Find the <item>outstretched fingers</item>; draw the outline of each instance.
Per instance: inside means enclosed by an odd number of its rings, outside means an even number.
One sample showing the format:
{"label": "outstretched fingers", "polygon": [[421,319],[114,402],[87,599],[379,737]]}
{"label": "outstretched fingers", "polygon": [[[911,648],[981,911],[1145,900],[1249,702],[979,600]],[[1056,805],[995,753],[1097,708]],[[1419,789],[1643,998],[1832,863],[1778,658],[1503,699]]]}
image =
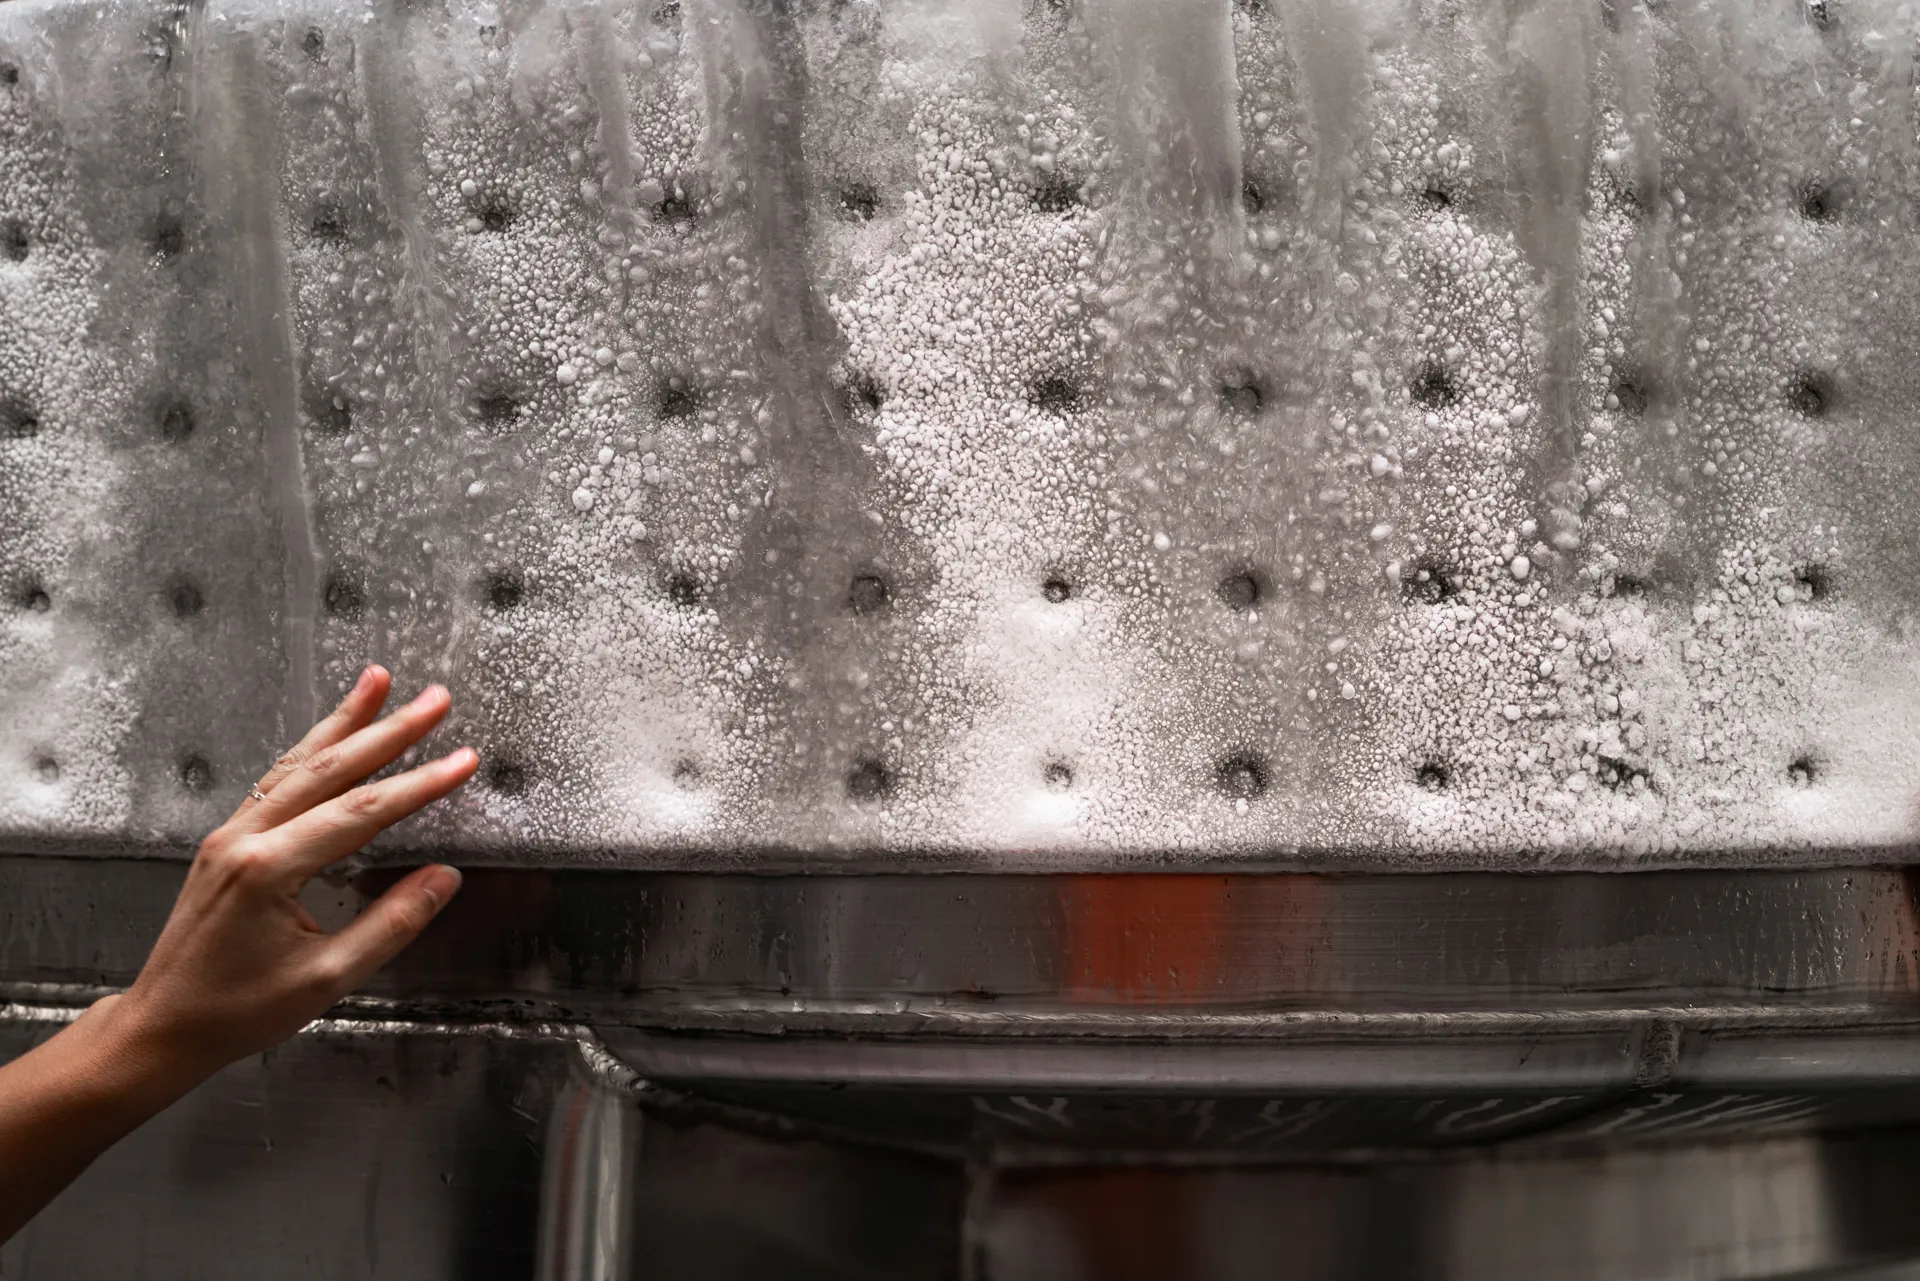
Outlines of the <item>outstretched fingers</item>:
{"label": "outstretched fingers", "polygon": [[434,728],[449,710],[452,701],[446,688],[435,684],[389,715],[307,755],[299,767],[281,779],[276,789],[242,816],[241,826],[248,831],[266,831],[325,801],[338,797],[392,762]]}
{"label": "outstretched fingers", "polygon": [[471,748],[464,748],[395,776],[353,788],[282,823],[262,836],[285,854],[289,870],[303,881],[328,865],[355,852],[381,830],[455,790],[474,775],[479,757]]}

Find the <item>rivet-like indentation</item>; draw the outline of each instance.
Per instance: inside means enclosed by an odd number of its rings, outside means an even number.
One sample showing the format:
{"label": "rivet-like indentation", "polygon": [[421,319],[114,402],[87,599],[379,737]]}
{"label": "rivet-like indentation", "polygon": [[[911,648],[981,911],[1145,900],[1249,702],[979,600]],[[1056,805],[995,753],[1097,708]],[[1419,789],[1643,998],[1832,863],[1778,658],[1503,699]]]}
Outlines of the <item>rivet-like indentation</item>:
{"label": "rivet-like indentation", "polygon": [[163,259],[175,257],[183,251],[185,246],[185,230],[181,217],[169,209],[156,215],[151,225],[150,242],[153,253]]}
{"label": "rivet-like indentation", "polygon": [[1801,217],[1811,222],[1828,223],[1837,220],[1842,206],[1841,194],[1838,189],[1818,180],[1809,180],[1802,183],[1798,191],[1798,209]]}
{"label": "rivet-like indentation", "polygon": [[1797,787],[1811,787],[1817,780],[1819,771],[1815,762],[1810,755],[1801,755],[1790,762],[1787,768],[1787,774],[1790,784]]}
{"label": "rivet-like indentation", "polygon": [[11,596],[15,608],[27,612],[45,613],[51,610],[51,596],[39,579],[29,578],[15,586]]}
{"label": "rivet-like indentation", "polygon": [[471,210],[483,230],[490,233],[504,233],[516,219],[516,211],[511,201],[503,195],[496,193],[487,193],[475,197],[470,203]]}
{"label": "rivet-like indentation", "polygon": [[1632,372],[1622,372],[1615,375],[1609,387],[1610,397],[1618,412],[1635,417],[1644,416],[1653,400],[1650,384],[1641,376]]}
{"label": "rivet-like indentation", "polygon": [[337,571],[327,579],[324,589],[323,600],[326,611],[332,616],[349,619],[358,617],[364,611],[364,595],[359,585],[352,577]]}
{"label": "rivet-like indentation", "polygon": [[1071,788],[1073,781],[1073,772],[1070,766],[1063,762],[1055,761],[1046,764],[1043,770],[1043,781],[1050,790],[1063,791]]}
{"label": "rivet-like indentation", "polygon": [[1798,374],[1788,387],[1787,398],[1790,407],[1802,417],[1815,418],[1825,415],[1832,402],[1833,394],[1833,380],[1822,371],[1808,370]]}
{"label": "rivet-like indentation", "polygon": [[191,793],[202,794],[210,790],[214,781],[214,772],[211,764],[204,756],[194,753],[183,756],[178,769],[178,778],[182,787]]}
{"label": "rivet-like indentation", "polygon": [[525,793],[531,781],[531,771],[525,763],[512,758],[491,760],[485,772],[485,778],[488,788],[494,792],[508,796],[519,796]]}
{"label": "rivet-like indentation", "polygon": [[486,576],[485,591],[487,601],[494,609],[504,611],[516,608],[522,601],[525,590],[524,576],[518,569],[507,568],[492,571]]}
{"label": "rivet-like indentation", "polygon": [[204,597],[198,586],[184,575],[175,575],[167,584],[165,593],[168,605],[175,617],[185,619],[199,615],[205,607]]}
{"label": "rivet-like indentation", "polygon": [[1420,763],[1414,773],[1415,784],[1426,791],[1444,791],[1451,783],[1452,771],[1449,765],[1442,761],[1430,760]]}
{"label": "rivet-like indentation", "polygon": [[1245,417],[1252,417],[1258,414],[1264,401],[1264,393],[1258,381],[1248,374],[1243,372],[1229,375],[1223,379],[1219,389],[1219,395],[1222,407],[1227,413]]}
{"label": "rivet-like indentation", "polygon": [[310,389],[304,399],[304,406],[308,419],[321,434],[331,437],[341,437],[349,433],[353,425],[353,412],[351,403],[342,392],[322,387]]}
{"label": "rivet-like indentation", "polygon": [[1426,604],[1438,604],[1456,596],[1459,588],[1451,572],[1437,560],[1421,559],[1402,575],[1402,588],[1408,598]]}
{"label": "rivet-like indentation", "polygon": [[180,398],[161,403],[156,414],[156,426],[161,439],[171,444],[181,444],[193,434],[196,424],[194,411],[190,403]]}
{"label": "rivet-like indentation", "polygon": [[1254,608],[1263,595],[1260,580],[1251,572],[1241,571],[1224,576],[1216,586],[1216,595],[1229,609],[1238,612],[1245,612]]}
{"label": "rivet-like indentation", "polygon": [[666,591],[669,598],[675,605],[685,608],[690,608],[699,604],[704,594],[700,581],[688,574],[676,573],[667,578]]}
{"label": "rivet-like indentation", "polygon": [[1459,394],[1451,372],[1441,362],[1429,360],[1424,362],[1416,369],[1410,382],[1410,394],[1414,403],[1429,409],[1447,408],[1457,402]]}
{"label": "rivet-like indentation", "polygon": [[497,383],[483,386],[475,396],[473,403],[474,416],[484,426],[497,432],[516,426],[521,416],[522,400],[510,387]]}
{"label": "rivet-like indentation", "polygon": [[1648,770],[1641,766],[1623,759],[1601,755],[1597,759],[1596,777],[1601,784],[1611,790],[1618,791],[1635,790],[1650,784],[1651,776]]}
{"label": "rivet-like indentation", "polygon": [[1437,211],[1449,208],[1454,203],[1452,194],[1446,186],[1436,181],[1427,184],[1419,194],[1420,202],[1429,209]]}
{"label": "rivet-like indentation", "polygon": [[323,33],[318,27],[308,27],[301,40],[301,47],[308,59],[316,62],[323,60],[325,49],[325,38]]}
{"label": "rivet-like indentation", "polygon": [[1653,591],[1653,584],[1649,578],[1629,573],[1618,573],[1612,579],[1611,595],[1620,598],[1632,600],[1642,600]]}
{"label": "rivet-like indentation", "polygon": [[893,784],[892,772],[880,761],[869,758],[858,761],[847,775],[845,786],[848,797],[854,801],[864,803],[880,801],[890,794]]}
{"label": "rivet-like indentation", "polygon": [[1270,773],[1268,764],[1264,757],[1252,752],[1235,752],[1217,762],[1215,773],[1215,783],[1218,790],[1231,800],[1251,800],[1259,798],[1267,791],[1270,783]]}
{"label": "rivet-like indentation", "polygon": [[30,242],[26,225],[20,219],[10,219],[0,222],[0,253],[6,260],[16,262],[23,261],[28,255],[30,248]]}
{"label": "rivet-like indentation", "polygon": [[676,227],[682,227],[690,223],[696,216],[696,209],[690,198],[683,194],[670,194],[654,205],[652,212],[653,220],[658,223]]}
{"label": "rivet-like indentation", "polygon": [[837,198],[841,215],[851,221],[864,222],[872,220],[876,215],[880,202],[877,190],[869,183],[854,181],[843,185],[839,190]]}
{"label": "rivet-like indentation", "polygon": [[678,419],[692,417],[699,407],[698,399],[684,379],[676,376],[662,381],[656,391],[656,412],[661,419]]}
{"label": "rivet-like indentation", "polygon": [[884,403],[885,395],[877,380],[870,374],[862,371],[854,374],[847,380],[846,389],[850,404],[862,406],[869,411],[878,411]]}
{"label": "rivet-like indentation", "polygon": [[1082,393],[1077,383],[1063,374],[1054,373],[1037,378],[1029,388],[1027,399],[1036,408],[1045,413],[1058,416],[1078,410],[1082,402]]}
{"label": "rivet-like indentation", "polygon": [[345,208],[336,199],[324,198],[315,202],[310,211],[308,225],[310,233],[317,239],[333,241],[346,240],[349,230],[349,217]]}
{"label": "rivet-like indentation", "polygon": [[1074,595],[1072,586],[1065,578],[1055,575],[1047,578],[1042,585],[1043,596],[1048,602],[1056,604],[1066,602]]}
{"label": "rivet-like indentation", "polygon": [[36,778],[43,783],[53,783],[58,781],[61,771],[57,759],[49,754],[41,753],[35,755],[31,763],[32,770]]}
{"label": "rivet-like indentation", "polygon": [[1795,582],[1806,594],[1809,599],[1816,602],[1824,601],[1830,596],[1832,589],[1832,574],[1826,565],[1818,563],[1808,563],[1797,567],[1794,571]]}
{"label": "rivet-like indentation", "polygon": [[881,612],[890,607],[891,595],[887,582],[880,575],[868,573],[854,576],[851,581],[848,596],[848,603],[853,612],[860,615],[869,615]]}
{"label": "rivet-like indentation", "polygon": [[1056,171],[1037,175],[1031,197],[1034,208],[1045,213],[1063,213],[1074,209],[1080,202],[1080,183],[1067,175]]}
{"label": "rivet-like indentation", "polygon": [[1265,209],[1266,199],[1260,185],[1251,179],[1245,179],[1241,189],[1241,202],[1243,210],[1249,215],[1258,215]]}
{"label": "rivet-like indentation", "polygon": [[0,439],[24,439],[38,436],[40,429],[40,423],[37,413],[25,401],[10,397],[0,397]]}

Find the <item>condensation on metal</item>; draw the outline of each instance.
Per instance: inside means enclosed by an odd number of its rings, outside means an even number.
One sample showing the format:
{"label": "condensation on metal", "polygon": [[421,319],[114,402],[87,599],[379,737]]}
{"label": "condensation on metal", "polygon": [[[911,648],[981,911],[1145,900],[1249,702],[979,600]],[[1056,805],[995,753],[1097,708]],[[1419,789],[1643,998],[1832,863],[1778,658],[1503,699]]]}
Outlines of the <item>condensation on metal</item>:
{"label": "condensation on metal", "polygon": [[483,777],[387,847],[453,850],[470,861],[674,867],[1538,867],[1894,861],[1911,853],[1920,691],[1909,624],[1913,247],[1897,232],[1916,193],[1900,5],[1747,4],[1255,3],[958,4],[558,3],[507,18],[488,0],[365,7],[328,0],[20,0],[0,8],[0,288],[11,323],[0,366],[0,837],[20,849],[183,851],[366,660],[455,688],[454,738],[483,749]]}

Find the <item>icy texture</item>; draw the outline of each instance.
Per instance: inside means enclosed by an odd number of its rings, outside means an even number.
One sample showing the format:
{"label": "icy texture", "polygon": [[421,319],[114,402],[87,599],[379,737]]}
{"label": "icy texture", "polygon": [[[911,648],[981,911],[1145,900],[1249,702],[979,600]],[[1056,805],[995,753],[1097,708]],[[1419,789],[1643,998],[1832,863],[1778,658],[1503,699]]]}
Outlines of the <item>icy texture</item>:
{"label": "icy texture", "polygon": [[10,845],[170,849],[219,819],[273,754],[369,660],[455,689],[457,716],[434,745],[477,744],[482,779],[396,840],[490,859],[721,867],[874,859],[1050,868],[1189,862],[1395,866],[1814,861],[1902,856],[1920,767],[1912,487],[1920,476],[1920,141],[1911,8],[1862,0],[1192,3],[1187,0],[257,4],[151,6],[11,0],[0,15],[0,830]]}

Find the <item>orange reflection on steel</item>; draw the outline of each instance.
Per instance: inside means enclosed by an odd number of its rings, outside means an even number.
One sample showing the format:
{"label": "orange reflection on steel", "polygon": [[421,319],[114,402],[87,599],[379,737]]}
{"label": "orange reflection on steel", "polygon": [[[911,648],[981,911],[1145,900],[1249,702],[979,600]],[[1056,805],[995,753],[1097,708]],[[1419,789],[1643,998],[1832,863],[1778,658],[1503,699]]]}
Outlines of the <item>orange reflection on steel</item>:
{"label": "orange reflection on steel", "polygon": [[1324,928],[1320,879],[1302,875],[1237,876],[1164,874],[1062,876],[1061,903],[1067,926],[1063,987],[1075,998],[1098,1002],[1178,1005],[1209,1001],[1302,995],[1312,987],[1311,947]]}

